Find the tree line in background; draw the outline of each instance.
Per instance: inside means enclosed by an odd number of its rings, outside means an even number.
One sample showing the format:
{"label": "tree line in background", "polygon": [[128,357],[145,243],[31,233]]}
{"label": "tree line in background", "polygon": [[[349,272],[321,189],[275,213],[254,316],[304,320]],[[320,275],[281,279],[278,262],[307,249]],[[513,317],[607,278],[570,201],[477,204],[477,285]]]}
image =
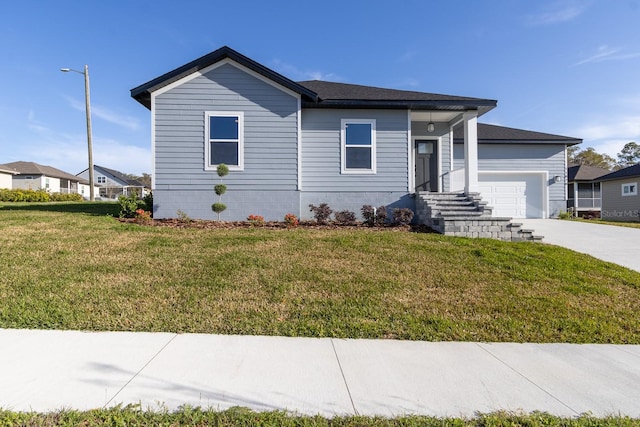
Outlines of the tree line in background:
{"label": "tree line in background", "polygon": [[594,148],[590,147],[583,149],[576,145],[567,148],[568,162],[570,163],[582,164],[610,170],[616,170],[631,166],[640,163],[640,145],[635,142],[628,142],[617,155],[617,160],[606,154],[598,153]]}
{"label": "tree line in background", "polygon": [[137,180],[142,183],[145,187],[150,189],[151,187],[151,175],[147,173],[143,173],[142,176],[137,175],[133,174],[125,174],[129,179],[133,179]]}

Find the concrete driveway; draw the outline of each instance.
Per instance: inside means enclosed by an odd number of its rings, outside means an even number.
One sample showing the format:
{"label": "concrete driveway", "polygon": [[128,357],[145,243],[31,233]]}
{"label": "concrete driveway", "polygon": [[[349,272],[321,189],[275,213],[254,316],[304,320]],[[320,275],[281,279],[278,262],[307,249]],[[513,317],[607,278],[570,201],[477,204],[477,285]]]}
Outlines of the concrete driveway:
{"label": "concrete driveway", "polygon": [[550,219],[519,219],[513,221],[522,223],[524,228],[534,229],[536,235],[544,236],[543,242],[568,248],[578,252],[584,253],[600,259],[621,265],[640,272],[640,229],[606,225],[584,222]]}

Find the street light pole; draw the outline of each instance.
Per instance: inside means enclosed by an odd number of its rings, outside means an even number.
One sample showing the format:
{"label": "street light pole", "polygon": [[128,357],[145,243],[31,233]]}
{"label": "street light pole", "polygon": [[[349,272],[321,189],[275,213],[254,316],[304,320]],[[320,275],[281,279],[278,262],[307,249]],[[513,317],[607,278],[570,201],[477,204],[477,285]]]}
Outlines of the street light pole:
{"label": "street light pole", "polygon": [[85,64],[84,71],[80,71],[68,68],[62,68],[61,72],[68,72],[72,71],[84,75],[85,85],[85,99],[86,121],[87,135],[89,172],[90,200],[95,201],[94,186],[94,168],[93,161],[92,138],[91,116],[90,103],[90,86],[88,65]]}

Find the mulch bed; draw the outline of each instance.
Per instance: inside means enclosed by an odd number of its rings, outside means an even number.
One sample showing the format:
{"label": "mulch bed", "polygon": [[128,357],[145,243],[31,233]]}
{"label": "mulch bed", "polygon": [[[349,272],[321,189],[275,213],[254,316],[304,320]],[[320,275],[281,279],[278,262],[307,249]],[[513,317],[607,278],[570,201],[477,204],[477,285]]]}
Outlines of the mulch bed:
{"label": "mulch bed", "polygon": [[334,230],[341,229],[345,230],[366,229],[371,230],[400,231],[426,233],[431,233],[435,232],[425,225],[418,224],[402,225],[386,225],[383,227],[370,227],[363,223],[358,223],[346,225],[330,222],[326,224],[319,224],[314,221],[300,221],[297,227],[289,227],[285,222],[271,221],[267,221],[262,224],[253,224],[247,221],[225,221],[203,220],[183,220],[174,218],[162,219],[153,219],[149,221],[144,221],[134,218],[117,218],[121,223],[133,223],[141,225],[184,229],[188,228],[207,229],[225,229],[248,228],[282,229],[293,228],[318,229]]}

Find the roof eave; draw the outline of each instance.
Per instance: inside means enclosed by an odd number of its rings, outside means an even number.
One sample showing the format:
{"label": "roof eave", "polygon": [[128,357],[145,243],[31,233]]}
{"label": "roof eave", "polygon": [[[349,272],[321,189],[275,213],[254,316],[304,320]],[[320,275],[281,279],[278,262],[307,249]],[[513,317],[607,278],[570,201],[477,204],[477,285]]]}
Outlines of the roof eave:
{"label": "roof eave", "polygon": [[156,90],[169,84],[179,80],[193,73],[208,67],[226,58],[230,59],[275,82],[286,88],[295,92],[302,96],[314,101],[318,101],[318,95],[309,89],[262,65],[232,49],[224,45],[223,47],[149,81],[135,88],[131,89],[131,96],[147,108],[151,110],[151,93]]}

